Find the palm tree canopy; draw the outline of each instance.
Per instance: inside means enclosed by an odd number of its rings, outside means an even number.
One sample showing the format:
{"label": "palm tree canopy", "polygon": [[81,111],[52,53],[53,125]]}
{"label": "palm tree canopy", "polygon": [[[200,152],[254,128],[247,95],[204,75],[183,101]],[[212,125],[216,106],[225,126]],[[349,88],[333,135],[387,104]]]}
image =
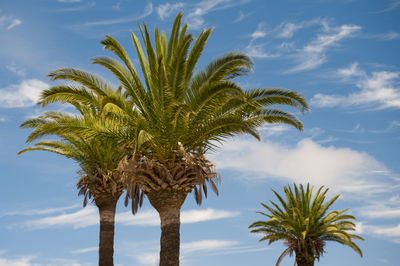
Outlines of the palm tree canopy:
{"label": "palm tree canopy", "polygon": [[355,217],[346,213],[348,209],[337,211],[328,211],[332,204],[338,199],[339,195],[335,196],[327,201],[326,196],[328,190],[322,186],[313,194],[313,187],[300,185],[299,188],[295,183],[293,189],[289,186],[284,187],[284,197],[272,190],[278,200],[278,204],[270,200],[271,205],[261,204],[269,212],[257,212],[268,218],[266,220],[258,221],[251,224],[248,228],[252,228],[251,233],[260,233],[264,235],[259,241],[268,241],[268,245],[279,240],[283,240],[288,247],[282,254],[277,263],[277,266],[286,254],[301,253],[311,260],[318,259],[324,252],[324,246],[326,241],[334,241],[350,247],[362,257],[362,251],[353,240],[364,240],[363,238],[350,232],[355,230],[356,226],[354,222]]}
{"label": "palm tree canopy", "polygon": [[127,125],[128,132],[132,132],[135,138],[127,141],[134,142],[138,151],[140,145],[144,145],[143,151],[151,151],[151,156],[161,159],[171,158],[173,152],[182,148],[187,152],[204,153],[218,142],[237,133],[248,133],[259,138],[256,128],[266,122],[271,123],[286,123],[302,130],[302,124],[294,115],[280,110],[274,109],[273,105],[280,104],[292,106],[302,112],[309,109],[305,99],[298,92],[281,89],[256,89],[245,91],[232,81],[233,78],[246,74],[251,70],[252,62],[248,56],[240,52],[230,53],[218,58],[210,63],[202,70],[195,72],[195,67],[213,29],[202,30],[192,46],[193,36],[187,32],[187,25],[181,26],[182,13],[179,13],[175,21],[168,41],[165,33],[155,28],[153,45],[146,25],[139,25],[140,32],[144,45],[143,49],[138,37],[132,32],[132,38],[140,64],[141,74],[144,80],[139,79],[139,74],[122,46],[112,37],[108,36],[101,42],[106,50],[114,52],[123,63],[108,57],[99,57],[94,59],[93,63],[101,65],[108,69],[117,77],[124,89],[126,94],[135,107],[135,112],[132,112],[132,105],[121,106],[119,101],[109,104],[117,105],[126,116],[134,116],[135,123]]}
{"label": "palm tree canopy", "polygon": [[[60,154],[77,162],[80,166],[80,179],[77,185],[80,195],[84,195],[84,207],[89,199],[94,199],[111,195],[119,197],[124,187],[121,176],[117,170],[118,164],[125,154],[121,147],[121,139],[96,135],[92,133],[107,129],[118,132],[116,128],[119,124],[115,119],[111,119],[112,114],[104,107],[106,100],[122,98],[121,89],[114,89],[104,81],[90,73],[74,69],[62,69],[55,72],[64,72],[56,78],[72,81],[84,87],[79,87],[75,85],[67,85],[54,86],[42,92],[40,103],[44,106],[56,101],[71,103],[79,113],[77,115],[54,111],[48,111],[35,118],[28,119],[21,124],[21,128],[34,128],[27,139],[27,144],[46,137],[54,138],[36,142],[34,146],[23,149],[19,153],[35,150],[42,150]],[[132,204],[134,214],[142,201],[143,195],[138,191],[139,197],[136,204]],[[52,72],[49,77],[54,77]],[[93,88],[88,91],[88,87]]]}

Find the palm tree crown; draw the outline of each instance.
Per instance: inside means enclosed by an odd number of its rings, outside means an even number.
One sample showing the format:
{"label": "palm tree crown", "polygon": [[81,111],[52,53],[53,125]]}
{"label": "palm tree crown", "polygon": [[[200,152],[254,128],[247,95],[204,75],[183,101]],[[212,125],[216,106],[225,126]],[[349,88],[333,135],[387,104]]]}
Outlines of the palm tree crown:
{"label": "palm tree crown", "polygon": [[[99,265],[113,265],[113,254],[115,211],[117,202],[125,187],[121,174],[117,169],[118,164],[125,154],[120,148],[121,144],[119,139],[99,136],[91,136],[89,129],[103,128],[112,129],[116,127],[115,120],[111,120],[107,109],[103,108],[106,97],[116,99],[122,98],[121,89],[117,90],[113,89],[105,82],[98,77],[84,71],[73,69],[61,69],[49,74],[54,79],[62,79],[72,81],[81,86],[69,85],[54,86],[41,92],[41,101],[42,107],[54,101],[68,102],[73,105],[80,114],[76,115],[53,111],[44,113],[38,117],[26,120],[20,126],[24,128],[34,128],[27,140],[28,144],[43,137],[57,137],[57,139],[50,139],[37,142],[33,146],[20,151],[19,154],[33,150],[42,150],[56,153],[75,160],[80,166],[80,176],[77,186],[80,195],[84,195],[83,205],[86,206],[88,200],[93,200],[99,210],[100,220]],[[132,210],[134,214],[142,202],[143,194],[137,190],[132,205]],[[88,87],[94,88],[94,92],[84,89]]]}
{"label": "palm tree crown", "polygon": [[353,221],[355,217],[345,213],[348,209],[327,212],[331,205],[338,199],[339,194],[326,202],[326,196],[328,189],[324,190],[322,185],[313,196],[313,187],[309,187],[309,183],[305,189],[302,184],[298,187],[295,183],[293,190],[290,186],[284,187],[285,199],[273,190],[281,206],[270,200],[271,206],[261,203],[262,206],[268,210],[269,213],[257,212],[269,218],[265,221],[258,221],[253,223],[249,227],[252,233],[260,233],[264,235],[259,241],[268,240],[268,245],[279,240],[283,240],[287,248],[281,255],[276,264],[277,266],[286,255],[295,253],[297,265],[314,265],[315,259],[319,260],[320,256],[324,253],[325,241],[334,241],[346,245],[350,247],[362,257],[362,251],[352,239],[364,240],[363,238],[350,232],[355,230],[355,225]]}

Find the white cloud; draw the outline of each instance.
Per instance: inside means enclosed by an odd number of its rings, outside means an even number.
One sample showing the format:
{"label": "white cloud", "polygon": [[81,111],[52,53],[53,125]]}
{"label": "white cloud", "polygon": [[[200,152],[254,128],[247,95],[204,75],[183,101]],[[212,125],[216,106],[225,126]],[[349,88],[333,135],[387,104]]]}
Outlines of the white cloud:
{"label": "white cloud", "polygon": [[320,107],[329,107],[340,106],[344,107],[353,106],[361,106],[372,105],[381,109],[388,108],[400,108],[400,89],[399,84],[400,76],[400,72],[381,71],[377,72],[373,72],[369,75],[358,67],[358,63],[353,63],[348,69],[340,69],[338,72],[339,76],[343,77],[346,81],[355,84],[359,90],[347,95],[336,95],[316,94],[311,100],[311,104]]}
{"label": "white cloud", "polygon": [[176,13],[176,12],[184,7],[184,3],[179,2],[177,3],[172,4],[170,3],[160,4],[156,9],[157,13],[162,21],[169,17],[174,13]]}
{"label": "white cloud", "polygon": [[184,242],[181,246],[182,252],[185,256],[189,253],[200,251],[213,251],[217,249],[220,249],[229,247],[238,244],[238,242],[237,241],[217,240],[199,240],[201,241],[197,241],[185,243]]}
{"label": "white cloud", "polygon": [[25,75],[25,71],[17,66],[15,63],[13,63],[11,64],[6,66],[7,70],[11,71],[12,72],[21,77],[24,77]]}
{"label": "white cloud", "polygon": [[264,23],[259,23],[257,29],[250,35],[252,39],[253,40],[254,40],[265,37],[267,34],[267,32],[266,27]]}
{"label": "white cloud", "polygon": [[194,29],[198,29],[204,26],[205,22],[205,20],[203,16],[214,10],[215,10],[219,7],[224,4],[229,4],[231,0],[202,0],[196,4],[194,8],[190,11],[186,17],[186,20],[189,25],[190,28]]}
{"label": "white cloud", "polygon": [[296,61],[298,62],[298,65],[289,70],[288,72],[295,72],[307,70],[314,69],[326,62],[327,57],[326,52],[329,48],[337,44],[337,43],[345,38],[352,36],[357,31],[361,30],[361,27],[356,25],[344,25],[334,28],[328,28],[326,33],[321,34],[317,35],[317,37],[307,45],[306,45],[295,54]]}
{"label": "white cloud", "polygon": [[[233,217],[239,215],[239,212],[233,212],[222,210],[217,210],[209,208],[204,210],[186,210],[181,212],[181,223],[186,224],[221,219]],[[160,222],[158,214],[155,210],[148,210],[144,211],[140,211],[134,217],[130,212],[126,212],[118,214],[117,213],[116,222],[126,225],[156,226],[159,226]]]}
{"label": "white cloud", "polygon": [[23,257],[14,259],[2,258],[0,256],[0,265],[3,266],[32,266],[33,264],[31,263],[32,257],[28,256],[30,257]]}
{"label": "white cloud", "polygon": [[81,249],[71,251],[71,253],[76,254],[82,254],[95,251],[98,251],[98,247],[96,246],[97,247],[92,247]]}
{"label": "white cloud", "polygon": [[[82,266],[84,265],[70,259],[54,258],[50,259],[46,259],[48,263],[37,263],[37,258],[34,256],[28,256],[24,255],[26,256],[20,256],[16,258],[10,258],[0,257],[0,266],[45,266],[43,265],[50,266],[56,265],[59,266]],[[85,265],[92,265],[90,264],[83,264]]]}
{"label": "white cloud", "polygon": [[78,3],[82,2],[82,4],[65,7],[57,9],[57,11],[65,12],[69,12],[82,11],[93,7],[97,4],[96,3],[94,0],[86,1],[87,2],[78,1],[70,0],[72,1],[67,0],[67,1],[63,3]]}
{"label": "white cloud", "polygon": [[279,33],[276,36],[279,38],[292,38],[295,32],[300,29],[304,27],[304,25],[300,23],[301,24],[287,23],[283,23],[285,24],[281,24],[280,28],[281,28]]}
{"label": "white cloud", "polygon": [[400,1],[396,0],[398,1],[392,1],[392,2],[389,7],[386,8],[386,9],[375,12],[373,13],[381,13],[388,12],[397,8],[400,6]]}
{"label": "white cloud", "polygon": [[377,200],[372,201],[370,205],[366,205],[358,209],[358,213],[363,217],[369,218],[372,219],[391,219],[400,218],[400,210],[398,207],[400,204],[400,194],[398,194],[393,196],[388,199],[384,198]]}
{"label": "white cloud", "polygon": [[279,56],[279,54],[270,54],[265,51],[265,45],[263,44],[255,44],[252,42],[250,42],[248,46],[245,48],[245,52],[250,56],[254,58],[258,58],[262,59],[269,58],[275,58]]}
{"label": "white cloud", "polygon": [[393,40],[400,39],[400,33],[396,32],[387,32],[389,33],[377,34],[379,35],[374,35],[374,37],[384,40]]}
{"label": "white cloud", "polygon": [[17,85],[11,85],[6,88],[0,89],[0,107],[6,108],[23,107],[27,107],[35,105],[39,97],[40,92],[44,89],[48,88],[50,86],[43,81],[36,79],[29,79],[31,80],[26,80]]}
{"label": "white cloud", "polygon": [[159,263],[159,253],[152,252],[150,253],[143,253],[137,256],[136,257],[141,264],[144,265],[153,266],[157,266]]}
{"label": "white cloud", "polygon": [[6,118],[1,116],[0,117],[0,122],[2,122],[6,121]]}
{"label": "white cloud", "polygon": [[76,209],[80,205],[72,205],[70,206],[57,208],[37,209],[20,210],[9,212],[5,212],[5,216],[23,215],[24,216],[44,215],[54,213],[67,211],[66,210]]}
{"label": "white cloud", "polygon": [[136,214],[134,215],[129,211],[117,214],[116,217],[116,222],[121,224],[128,225],[152,226],[159,226],[160,224],[160,220],[156,211],[154,210],[141,210]]}
{"label": "white cloud", "polygon": [[[189,259],[193,254],[200,255],[197,253],[203,253],[208,255],[206,256],[219,255],[222,250],[222,252],[240,253],[243,249],[247,252],[251,252],[254,250],[251,250],[247,247],[236,246],[239,242],[235,241],[225,240],[208,239],[206,240],[201,240],[189,242],[181,243],[181,256],[180,260],[182,265],[191,265]],[[151,266],[155,266],[159,264],[159,254],[157,251],[158,248],[152,242],[151,246],[145,246],[135,247],[136,253],[134,256],[140,263],[142,265]]]}
{"label": "white cloud", "polygon": [[[96,207],[92,206],[87,206],[86,208],[70,213],[65,213],[58,215],[41,218],[27,221],[23,223],[23,226],[32,229],[38,229],[52,227],[71,226],[75,229],[82,228],[98,224],[98,211]],[[240,214],[239,212],[234,212],[222,210],[218,210],[209,208],[204,210],[186,210],[181,212],[181,223],[186,224],[209,221],[214,220],[234,217]],[[119,213],[116,214],[115,221],[120,224],[126,225],[149,226],[159,226],[160,224],[159,216],[155,210],[141,210],[136,215],[132,215],[130,211]],[[35,210],[32,212],[36,215],[43,214],[48,214],[57,211],[70,209],[72,207],[66,207],[64,208],[59,208],[40,210]]]}
{"label": "white cloud", "polygon": [[82,26],[90,27],[94,26],[107,25],[111,25],[124,23],[133,22],[144,18],[152,14],[153,10],[153,6],[151,2],[148,4],[147,4],[143,11],[141,15],[132,17],[119,18],[115,19],[107,20],[96,21],[84,23]]}
{"label": "white cloud", "polygon": [[185,17],[185,19],[191,29],[199,29],[205,26],[206,24],[204,16],[213,11],[230,8],[236,6],[246,4],[251,0],[236,0],[238,1],[232,0],[201,0],[194,5],[189,11]]}
{"label": "white cloud", "polygon": [[241,213],[237,212],[234,212],[222,210],[218,210],[209,208],[208,209],[202,210],[191,210],[183,211],[181,215],[181,221],[183,224],[188,223],[195,223],[199,222],[215,220],[234,217],[239,215]]}
{"label": "white cloud", "polygon": [[310,139],[304,139],[298,142],[294,147],[270,142],[259,142],[242,138],[227,142],[219,152],[210,156],[216,163],[218,169],[228,169],[238,171],[242,178],[251,179],[262,179],[275,178],[298,183],[310,183],[314,185],[324,185],[330,188],[336,192],[367,193],[378,193],[389,189],[386,184],[371,180],[372,177],[377,177],[379,170],[386,171],[385,167],[375,159],[366,153],[353,150],[349,148],[343,148],[332,146],[324,146]]}
{"label": "white cloud", "polygon": [[6,30],[10,30],[15,27],[21,24],[22,23],[20,19],[17,19],[12,16],[0,15],[0,28],[5,28]]}
{"label": "white cloud", "polygon": [[400,210],[397,206],[391,207],[383,205],[369,205],[360,209],[359,211],[362,216],[369,218],[389,219],[396,218],[400,218]]}
{"label": "white cloud", "polygon": [[384,238],[400,244],[400,224],[394,225],[378,225],[380,226],[372,225],[364,225],[363,223],[363,232],[364,230],[366,234],[369,234],[375,236]]}
{"label": "white cloud", "polygon": [[245,14],[241,11],[239,11],[239,15],[234,21],[234,23],[237,23],[244,20],[249,14]]}
{"label": "white cloud", "polygon": [[71,226],[75,229],[77,229],[98,224],[98,211],[96,207],[92,206],[87,206],[87,207],[72,213],[64,214],[27,221],[23,225],[28,228],[33,229],[39,229],[51,227],[66,226]]}

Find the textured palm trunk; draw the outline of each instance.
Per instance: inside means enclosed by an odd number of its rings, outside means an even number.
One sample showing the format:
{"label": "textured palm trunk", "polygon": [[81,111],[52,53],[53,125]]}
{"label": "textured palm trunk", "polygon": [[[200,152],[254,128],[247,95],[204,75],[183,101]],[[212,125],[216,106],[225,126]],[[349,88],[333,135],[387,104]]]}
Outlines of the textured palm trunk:
{"label": "textured palm trunk", "polygon": [[114,266],[113,260],[114,246],[114,232],[115,216],[116,206],[118,199],[109,199],[107,200],[96,201],[96,205],[98,206],[100,217],[100,222],[99,245],[99,266]]}
{"label": "textured palm trunk", "polygon": [[296,254],[296,262],[297,266],[314,266],[314,260],[311,261],[307,260],[307,258],[305,256],[299,255]]}
{"label": "textured palm trunk", "polygon": [[147,195],[151,204],[158,212],[160,217],[161,225],[160,252],[160,266],[179,266],[180,246],[180,209],[188,193],[181,190],[167,189],[163,190],[149,192]]}

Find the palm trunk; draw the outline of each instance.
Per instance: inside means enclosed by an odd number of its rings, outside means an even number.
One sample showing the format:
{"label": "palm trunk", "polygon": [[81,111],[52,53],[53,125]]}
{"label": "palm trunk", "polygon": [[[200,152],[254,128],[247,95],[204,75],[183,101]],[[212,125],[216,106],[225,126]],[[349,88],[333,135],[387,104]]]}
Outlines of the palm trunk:
{"label": "palm trunk", "polygon": [[297,266],[314,266],[314,260],[311,261],[307,260],[306,256],[296,254],[296,260]]}
{"label": "palm trunk", "polygon": [[114,246],[114,233],[115,215],[117,200],[119,199],[110,199],[108,200],[102,200],[100,204],[97,201],[96,204],[98,206],[100,218],[99,248],[99,266],[114,266],[113,260]]}
{"label": "palm trunk", "polygon": [[179,266],[180,246],[180,209],[188,193],[181,190],[166,189],[159,191],[154,191],[147,194],[149,200],[152,205],[158,212],[160,217],[161,225],[160,252],[160,266]]}

